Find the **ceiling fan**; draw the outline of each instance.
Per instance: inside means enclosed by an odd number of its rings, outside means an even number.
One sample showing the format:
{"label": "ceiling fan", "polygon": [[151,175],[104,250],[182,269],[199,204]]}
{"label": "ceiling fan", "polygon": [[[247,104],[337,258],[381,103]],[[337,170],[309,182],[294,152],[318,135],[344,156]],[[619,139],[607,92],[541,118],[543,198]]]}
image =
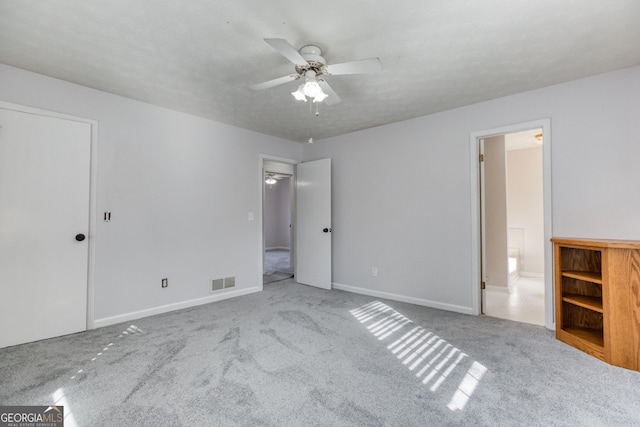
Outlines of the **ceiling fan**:
{"label": "ceiling fan", "polygon": [[277,173],[271,172],[265,172],[265,183],[271,185],[275,184],[281,179],[290,177],[291,175]]}
{"label": "ceiling fan", "polygon": [[286,39],[274,38],[263,39],[281,54],[295,65],[295,73],[250,86],[254,90],[262,90],[285,84],[289,82],[304,78],[304,83],[300,84],[297,90],[291,94],[298,100],[305,101],[309,98],[316,102],[321,102],[325,100],[328,105],[336,104],[341,101],[339,97],[323,77],[330,75],[343,75],[373,73],[381,71],[381,64],[379,58],[374,58],[329,65],[321,55],[321,49],[314,45],[305,45],[297,51]]}

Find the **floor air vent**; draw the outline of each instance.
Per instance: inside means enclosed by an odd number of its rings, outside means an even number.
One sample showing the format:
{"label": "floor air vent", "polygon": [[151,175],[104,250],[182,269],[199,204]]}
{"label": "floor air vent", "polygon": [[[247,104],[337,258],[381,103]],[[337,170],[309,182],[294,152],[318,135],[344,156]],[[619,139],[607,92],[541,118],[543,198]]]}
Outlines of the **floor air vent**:
{"label": "floor air vent", "polygon": [[228,288],[232,288],[235,287],[235,277],[229,277],[221,279],[216,279],[212,280],[212,291],[215,291]]}

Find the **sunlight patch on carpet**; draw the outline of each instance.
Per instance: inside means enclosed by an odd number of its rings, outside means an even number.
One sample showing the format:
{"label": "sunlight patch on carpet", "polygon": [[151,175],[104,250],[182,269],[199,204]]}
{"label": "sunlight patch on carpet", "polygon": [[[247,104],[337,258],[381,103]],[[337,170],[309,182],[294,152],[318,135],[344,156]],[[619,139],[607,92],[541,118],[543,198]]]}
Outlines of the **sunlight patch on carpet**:
{"label": "sunlight patch on carpet", "polygon": [[[121,333],[117,338],[125,338],[129,336],[141,335],[145,332],[143,330],[132,324],[123,331]],[[114,346],[114,342],[110,342],[110,343],[102,348],[102,350],[97,352],[95,356],[90,359],[87,363],[98,362],[101,356],[108,354],[107,352],[112,349],[112,346]],[[77,370],[73,376],[71,376],[71,380],[76,380],[81,378],[81,376],[85,375],[87,371],[83,368]]]}
{"label": "sunlight patch on carpet", "polygon": [[65,395],[64,391],[61,387],[53,393],[52,398],[55,405],[64,407],[64,418],[63,423],[65,427],[77,427],[77,424]]}
{"label": "sunlight patch on carpet", "polygon": [[[430,391],[435,393],[446,380],[452,377],[456,369],[460,368],[463,361],[469,356],[445,340],[420,326],[414,327],[386,347],[404,365],[425,385],[430,385]],[[374,301],[349,311],[361,324],[367,324],[367,329],[379,340],[383,340],[414,322],[391,307],[379,301]],[[453,395],[447,407],[452,411],[463,410],[487,370],[486,366],[474,360]]]}

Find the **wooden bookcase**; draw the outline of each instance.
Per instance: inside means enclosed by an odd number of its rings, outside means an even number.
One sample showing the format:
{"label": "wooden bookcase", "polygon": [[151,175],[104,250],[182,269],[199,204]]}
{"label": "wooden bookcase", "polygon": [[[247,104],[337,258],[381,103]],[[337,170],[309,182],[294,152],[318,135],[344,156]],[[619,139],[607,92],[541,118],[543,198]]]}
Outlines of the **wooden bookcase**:
{"label": "wooden bookcase", "polygon": [[554,258],[556,321],[556,338],[608,363],[629,369],[640,371],[640,241],[602,240],[551,238],[554,245]]}

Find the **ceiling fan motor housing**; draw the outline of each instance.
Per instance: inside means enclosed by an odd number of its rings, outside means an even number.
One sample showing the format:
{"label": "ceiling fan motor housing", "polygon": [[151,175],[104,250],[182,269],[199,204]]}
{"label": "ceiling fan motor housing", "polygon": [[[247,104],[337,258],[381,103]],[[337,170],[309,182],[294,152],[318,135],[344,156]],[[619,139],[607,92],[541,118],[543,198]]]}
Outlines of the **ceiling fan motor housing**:
{"label": "ceiling fan motor housing", "polygon": [[299,52],[303,58],[307,61],[308,65],[306,66],[296,65],[295,68],[297,73],[302,76],[309,70],[314,70],[317,76],[323,75],[328,73],[326,66],[326,61],[321,55],[321,50],[318,46],[312,45],[306,45],[299,49]]}

